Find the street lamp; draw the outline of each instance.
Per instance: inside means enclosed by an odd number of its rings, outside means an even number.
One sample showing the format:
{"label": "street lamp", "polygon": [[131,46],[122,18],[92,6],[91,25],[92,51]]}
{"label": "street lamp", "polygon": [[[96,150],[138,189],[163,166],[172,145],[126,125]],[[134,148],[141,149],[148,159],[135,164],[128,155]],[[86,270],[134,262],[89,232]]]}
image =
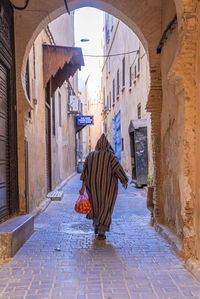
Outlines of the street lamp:
{"label": "street lamp", "polygon": [[80,42],[87,42],[91,41],[87,38],[83,38],[73,43],[75,44],[75,45]]}
{"label": "street lamp", "polygon": [[83,38],[79,41],[82,42],[89,42],[89,39],[87,38]]}

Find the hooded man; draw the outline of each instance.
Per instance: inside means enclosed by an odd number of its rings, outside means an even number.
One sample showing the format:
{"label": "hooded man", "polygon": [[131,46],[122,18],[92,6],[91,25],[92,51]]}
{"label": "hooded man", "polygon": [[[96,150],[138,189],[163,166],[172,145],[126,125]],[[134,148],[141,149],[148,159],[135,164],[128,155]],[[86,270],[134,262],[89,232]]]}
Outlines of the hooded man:
{"label": "hooded man", "polygon": [[83,167],[83,171],[80,178],[83,182],[82,187],[79,192],[81,195],[84,194],[85,186],[88,196],[89,200],[91,204],[91,210],[87,217],[89,219],[93,219],[93,224],[95,228],[95,234],[98,234],[98,239],[103,241],[106,237],[104,232],[108,231],[111,223],[111,218],[115,203],[118,192],[118,178],[126,190],[127,187],[128,179],[122,167],[114,153],[113,149],[103,133],[96,145],[95,150],[88,155],[86,159]]}

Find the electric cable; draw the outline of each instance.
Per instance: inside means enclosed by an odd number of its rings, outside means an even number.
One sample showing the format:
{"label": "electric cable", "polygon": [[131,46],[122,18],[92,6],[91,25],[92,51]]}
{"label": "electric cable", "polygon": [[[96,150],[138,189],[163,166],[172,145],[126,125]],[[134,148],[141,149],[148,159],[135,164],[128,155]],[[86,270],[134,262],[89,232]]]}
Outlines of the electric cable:
{"label": "electric cable", "polygon": [[27,0],[25,1],[25,5],[21,7],[19,7],[15,5],[10,1],[12,0],[9,0],[10,3],[14,9],[18,10],[22,10],[26,9],[29,3],[29,0]]}
{"label": "electric cable", "polygon": [[88,57],[111,57],[118,56],[127,55],[133,53],[137,53],[135,52],[139,53],[139,50],[133,50],[133,51],[121,53],[116,54],[102,55],[93,55],[83,54],[83,56]]}
{"label": "electric cable", "polygon": [[70,15],[70,12],[68,7],[67,0],[64,0],[66,10],[69,15]]}

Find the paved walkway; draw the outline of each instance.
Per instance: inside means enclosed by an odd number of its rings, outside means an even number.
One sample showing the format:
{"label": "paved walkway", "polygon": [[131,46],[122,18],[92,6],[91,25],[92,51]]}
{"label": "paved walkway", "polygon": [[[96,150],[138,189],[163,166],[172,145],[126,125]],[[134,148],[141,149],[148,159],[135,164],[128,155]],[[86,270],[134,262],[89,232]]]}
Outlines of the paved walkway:
{"label": "paved walkway", "polygon": [[126,192],[120,187],[119,196],[114,211],[111,229],[106,241],[99,241],[95,239],[91,223],[85,216],[76,213],[73,208],[80,186],[79,175],[76,175],[63,189],[65,193],[64,199],[60,202],[52,202],[45,212],[39,216],[35,222],[35,232],[14,258],[4,265],[0,266],[0,298],[35,298],[94,299],[101,298],[106,299],[125,298],[172,298],[176,299],[185,298],[200,298],[200,284],[184,268],[182,264],[172,253],[169,247],[149,224],[149,213],[145,207],[146,200],[143,191],[129,186]]}

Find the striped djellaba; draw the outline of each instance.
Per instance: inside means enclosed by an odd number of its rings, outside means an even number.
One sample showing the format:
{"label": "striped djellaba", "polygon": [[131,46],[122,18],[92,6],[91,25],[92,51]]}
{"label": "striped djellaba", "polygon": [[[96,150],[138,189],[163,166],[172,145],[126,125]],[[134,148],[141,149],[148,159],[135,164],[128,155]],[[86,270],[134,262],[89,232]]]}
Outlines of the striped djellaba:
{"label": "striped djellaba", "polygon": [[80,179],[85,182],[86,189],[91,206],[91,212],[87,216],[88,219],[93,219],[93,223],[95,227],[102,231],[108,231],[111,223],[111,218],[117,196],[118,192],[118,178],[122,184],[127,184],[128,179],[111,146],[104,134],[103,133],[96,145],[95,151],[91,152],[87,157],[85,161],[82,174]]}

